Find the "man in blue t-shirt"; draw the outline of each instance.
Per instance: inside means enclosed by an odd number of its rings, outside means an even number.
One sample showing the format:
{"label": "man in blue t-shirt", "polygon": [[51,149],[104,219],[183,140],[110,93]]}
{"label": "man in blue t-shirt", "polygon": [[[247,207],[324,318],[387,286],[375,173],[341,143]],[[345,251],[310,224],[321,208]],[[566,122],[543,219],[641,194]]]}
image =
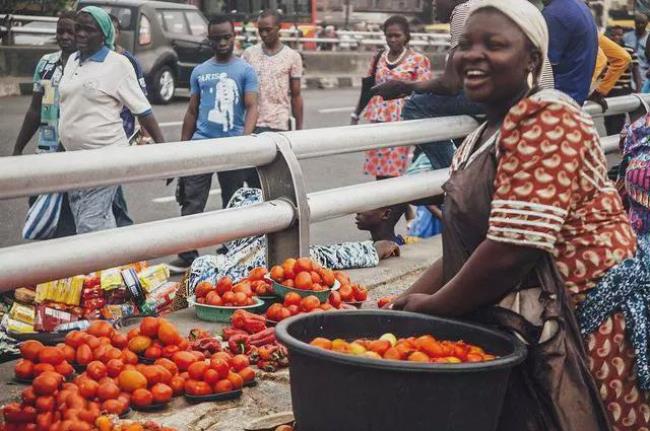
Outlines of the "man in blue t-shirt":
{"label": "man in blue t-shirt", "polygon": [[[258,113],[257,104],[258,82],[255,72],[249,64],[233,55],[235,36],[234,24],[227,16],[218,16],[210,21],[208,29],[208,38],[216,55],[194,69],[190,79],[191,88],[189,104],[182,127],[182,141],[209,139],[246,135],[252,133],[256,125]],[[179,178],[176,196],[183,216],[204,212],[211,185],[212,173]],[[222,207],[225,208],[233,194],[246,183],[250,187],[260,187],[259,179],[254,168],[217,173],[221,189]],[[181,273],[188,269],[192,262],[198,255],[197,250],[179,254],[179,258],[168,264],[170,272]]]}
{"label": "man in blue t-shirt", "polygon": [[544,0],[545,7],[542,12],[547,24],[549,32],[549,49],[548,56],[553,68],[556,89],[562,91],[575,99],[578,104],[582,105],[589,95],[589,91],[595,67],[598,48],[598,36],[596,24],[590,11],[584,1],[578,0]]}

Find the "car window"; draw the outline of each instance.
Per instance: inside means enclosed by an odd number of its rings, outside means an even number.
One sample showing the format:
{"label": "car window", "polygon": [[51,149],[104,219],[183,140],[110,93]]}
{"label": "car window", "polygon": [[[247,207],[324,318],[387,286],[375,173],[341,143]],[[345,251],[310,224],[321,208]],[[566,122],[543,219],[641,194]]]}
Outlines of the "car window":
{"label": "car window", "polygon": [[167,32],[175,34],[189,34],[189,30],[184,15],[182,11],[164,10],[161,13],[165,29]]}
{"label": "car window", "polygon": [[104,10],[108,13],[117,17],[120,24],[121,30],[133,30],[135,26],[134,12],[135,12],[133,8],[120,6],[104,5],[99,3],[87,2],[80,2],[77,8],[81,8],[85,6],[95,4]]}
{"label": "car window", "polygon": [[207,37],[208,32],[207,23],[205,19],[199,12],[192,11],[185,13],[190,29],[192,35],[198,36],[202,36]]}

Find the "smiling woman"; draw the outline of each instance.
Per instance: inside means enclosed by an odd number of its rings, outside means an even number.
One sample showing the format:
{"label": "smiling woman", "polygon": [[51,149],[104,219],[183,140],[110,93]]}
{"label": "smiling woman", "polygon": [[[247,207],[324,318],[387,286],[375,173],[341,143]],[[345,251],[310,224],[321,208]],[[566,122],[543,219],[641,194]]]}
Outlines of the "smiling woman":
{"label": "smiling woman", "polygon": [[[636,252],[636,242],[616,190],[607,178],[606,162],[593,121],[568,95],[552,90],[539,91],[535,85],[548,49],[548,32],[542,14],[526,0],[484,0],[474,5],[452,60],[469,99],[484,104],[488,120],[470,135],[457,151],[452,164],[450,180],[444,185],[445,195],[444,207],[443,256],[403,295],[394,302],[393,308],[448,316],[469,315],[481,323],[495,324],[518,334],[529,345],[528,358],[509,384],[499,430],[610,430],[636,430],[649,427],[647,394],[650,384],[647,356],[648,303],[633,298],[648,295],[648,273]],[[635,320],[626,321],[622,312],[634,314]]]}

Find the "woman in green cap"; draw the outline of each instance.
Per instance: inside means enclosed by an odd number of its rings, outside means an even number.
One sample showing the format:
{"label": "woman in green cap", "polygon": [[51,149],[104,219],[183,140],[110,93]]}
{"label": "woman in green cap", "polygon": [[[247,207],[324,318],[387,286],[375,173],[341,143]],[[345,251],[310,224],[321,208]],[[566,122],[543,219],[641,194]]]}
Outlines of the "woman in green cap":
{"label": "woman in green cap", "polygon": [[[121,146],[128,146],[128,140],[123,128],[120,113],[125,106],[138,117],[141,125],[157,143],[163,142],[163,136],[149,104],[139,85],[133,68],[126,57],[114,52],[115,32],[109,15],[101,8],[89,5],[78,12],[75,29],[78,52],[72,55],[65,68],[60,85],[61,100],[60,109],[60,140],[66,151],[90,150]],[[69,192],[70,204],[75,221],[77,233],[84,233],[117,227],[111,208],[118,186],[106,186]]]}

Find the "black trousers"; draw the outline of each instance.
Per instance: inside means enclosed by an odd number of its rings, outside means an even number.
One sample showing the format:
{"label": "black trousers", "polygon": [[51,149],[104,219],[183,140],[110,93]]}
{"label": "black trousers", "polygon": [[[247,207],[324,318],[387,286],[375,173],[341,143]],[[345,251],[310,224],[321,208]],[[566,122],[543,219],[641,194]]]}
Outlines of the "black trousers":
{"label": "black trousers", "polygon": [[[627,118],[627,114],[621,114],[617,115],[612,115],[604,117],[604,122],[606,130],[608,136],[620,134],[626,122]],[[626,95],[631,94],[633,90],[622,89],[624,90],[614,89],[606,96],[611,97]]]}
{"label": "black trousers", "polygon": [[[212,181],[213,173],[197,175],[179,178],[176,194],[177,201],[181,207],[181,215],[184,216],[202,213],[206,206]],[[260,188],[260,182],[256,169],[251,168],[216,173],[221,188],[222,208],[226,208],[228,203],[235,192],[240,188],[244,186],[244,181],[250,187]],[[190,262],[198,257],[198,250],[192,250],[178,255],[184,260]]]}

